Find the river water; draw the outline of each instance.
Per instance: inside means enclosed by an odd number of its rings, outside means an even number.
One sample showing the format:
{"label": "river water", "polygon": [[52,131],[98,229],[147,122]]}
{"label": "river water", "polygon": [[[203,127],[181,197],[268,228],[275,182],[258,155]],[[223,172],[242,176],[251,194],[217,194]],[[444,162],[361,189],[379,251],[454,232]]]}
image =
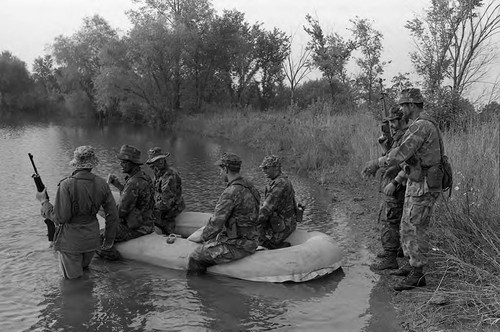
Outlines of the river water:
{"label": "river water", "polygon": [[373,312],[386,311],[387,305],[384,295],[372,295],[373,287],[379,278],[368,269],[369,251],[350,242],[350,230],[344,212],[331,201],[328,193],[306,178],[288,174],[294,184],[299,201],[306,203],[305,221],[300,227],[324,232],[335,238],[347,253],[344,267],[324,278],[304,283],[273,284],[252,282],[212,276],[186,277],[185,273],[131,261],[109,262],[94,258],[87,279],[76,282],[63,281],[58,270],[55,252],[48,247],[45,224],[40,216],[28,153],[32,153],[49,194],[53,199],[58,181],[73,171],[68,163],[78,145],[94,145],[101,163],[93,172],[104,177],[111,172],[122,177],[116,155],[122,143],[134,145],[144,153],[154,145],[171,152],[171,161],[181,174],[187,210],[211,212],[224,187],[213,164],[222,151],[233,151],[243,158],[243,175],[251,180],[262,193],[265,185],[265,177],[257,167],[264,156],[261,152],[220,140],[202,138],[192,134],[163,132],[124,124],[99,126],[81,121],[65,122],[45,122],[14,119],[0,119],[0,176],[2,180],[0,226],[0,331],[272,331],[393,331],[393,320],[374,317]]}

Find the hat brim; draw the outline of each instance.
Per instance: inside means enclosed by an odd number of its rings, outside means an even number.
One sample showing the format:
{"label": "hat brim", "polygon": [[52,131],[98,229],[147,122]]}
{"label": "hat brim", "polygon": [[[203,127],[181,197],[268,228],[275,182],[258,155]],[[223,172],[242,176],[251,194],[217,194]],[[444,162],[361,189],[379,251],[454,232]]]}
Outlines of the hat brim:
{"label": "hat brim", "polygon": [[158,155],[147,160],[146,163],[146,164],[150,164],[153,163],[158,160],[164,158],[162,159],[166,159],[170,154],[161,154],[163,155]]}
{"label": "hat brim", "polygon": [[142,162],[138,160],[132,160],[128,155],[119,153],[117,156],[117,157],[119,160],[128,161],[137,165],[143,165],[143,162]]}
{"label": "hat brim", "polygon": [[213,164],[216,166],[221,166],[225,165],[224,161],[223,161],[219,159],[220,160],[218,160]]}

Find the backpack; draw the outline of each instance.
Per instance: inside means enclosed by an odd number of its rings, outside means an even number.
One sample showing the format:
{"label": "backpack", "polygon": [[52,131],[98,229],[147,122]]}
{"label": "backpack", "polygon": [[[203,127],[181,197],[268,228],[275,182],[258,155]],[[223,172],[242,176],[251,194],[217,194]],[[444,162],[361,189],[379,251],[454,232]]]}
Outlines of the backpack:
{"label": "backpack", "polygon": [[443,173],[442,180],[442,192],[449,191],[449,197],[451,197],[452,190],[453,184],[453,173],[451,164],[449,160],[448,156],[444,155],[444,150],[442,138],[439,128],[436,122],[432,119],[425,117],[424,119],[429,121],[435,125],[438,134],[440,147],[441,161],[441,165]]}

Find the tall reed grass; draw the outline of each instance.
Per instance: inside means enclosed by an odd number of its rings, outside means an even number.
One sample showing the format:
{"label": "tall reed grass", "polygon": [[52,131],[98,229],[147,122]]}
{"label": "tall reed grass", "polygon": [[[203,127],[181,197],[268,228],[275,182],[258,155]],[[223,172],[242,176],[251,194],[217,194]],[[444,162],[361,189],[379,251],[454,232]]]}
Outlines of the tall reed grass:
{"label": "tall reed grass", "polygon": [[[466,320],[471,319],[479,324],[500,325],[500,234],[497,230],[499,218],[500,195],[499,190],[500,179],[499,156],[499,120],[486,123],[475,123],[471,120],[465,132],[463,128],[453,128],[443,135],[445,150],[453,165],[455,184],[451,198],[444,197],[438,201],[433,221],[433,255],[438,275],[443,277],[443,281],[435,291],[444,292],[451,298],[449,311],[457,311],[448,318],[459,317]],[[265,113],[248,110],[222,110],[184,117],[175,124],[179,129],[200,132],[205,135],[223,137],[258,148],[267,153],[275,153],[283,157],[287,167],[306,171],[322,183],[335,182],[363,185],[367,183],[358,176],[366,161],[379,157],[382,151],[376,141],[380,134],[378,124],[369,113],[340,114],[331,115],[325,106],[312,106],[302,112],[291,109],[286,111]]]}

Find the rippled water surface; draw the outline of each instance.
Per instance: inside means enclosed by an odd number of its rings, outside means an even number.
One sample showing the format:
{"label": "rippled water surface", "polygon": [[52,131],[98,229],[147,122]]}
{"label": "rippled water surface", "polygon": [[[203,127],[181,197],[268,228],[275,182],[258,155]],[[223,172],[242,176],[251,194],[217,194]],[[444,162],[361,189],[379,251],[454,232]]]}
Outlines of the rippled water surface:
{"label": "rippled water surface", "polygon": [[[97,148],[101,162],[94,172],[104,177],[109,173],[120,175],[116,154],[122,144],[133,144],[144,152],[152,146],[160,146],[172,153],[172,161],[181,174],[188,210],[210,212],[225,185],[220,182],[214,163],[221,151],[231,150],[243,158],[243,174],[254,182],[262,193],[265,185],[264,177],[257,167],[264,156],[245,147],[233,145],[228,142],[199,138],[192,134],[175,134],[153,131],[149,128],[120,125],[98,127],[94,124],[74,123],[46,123],[12,120],[0,122],[0,175],[2,180],[0,226],[0,331],[232,331],[236,330],[361,331],[369,320],[369,293],[376,278],[366,266],[348,265],[323,279],[297,284],[276,284],[251,282],[211,276],[187,278],[183,272],[160,268],[132,261],[110,262],[94,259],[87,278],[76,283],[64,281],[58,271],[56,255],[48,246],[45,224],[39,214],[39,204],[35,197],[35,186],[30,176],[33,172],[27,154],[32,153],[49,195],[53,198],[58,181],[73,170],[68,164],[76,146],[90,144]],[[329,202],[328,195],[307,179],[290,175],[300,201],[308,206],[302,228],[318,230],[330,234],[342,244],[350,232],[344,216]],[[357,248],[349,254],[361,257],[368,254],[363,248]]]}

